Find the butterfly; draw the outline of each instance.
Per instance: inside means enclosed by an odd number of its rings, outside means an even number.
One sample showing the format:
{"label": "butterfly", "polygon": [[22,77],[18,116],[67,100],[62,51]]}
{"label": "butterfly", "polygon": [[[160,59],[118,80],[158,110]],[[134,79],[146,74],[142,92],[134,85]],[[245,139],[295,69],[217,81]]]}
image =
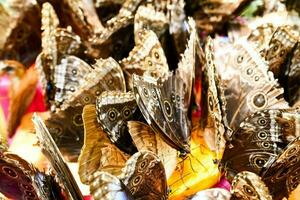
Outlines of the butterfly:
{"label": "butterfly", "polygon": [[34,124],[39,142],[43,152],[47,158],[48,158],[51,163],[52,166],[57,174],[58,179],[60,180],[61,184],[63,184],[66,191],[72,199],[83,199],[83,197],[77,184],[72,174],[64,160],[50,133],[41,118],[36,114],[34,114],[32,119]]}
{"label": "butterfly", "polygon": [[135,47],[130,52],[128,57],[120,61],[120,64],[124,72],[126,79],[128,89],[132,88],[132,74],[137,74],[139,75],[148,74],[155,77],[160,77],[165,76],[168,72],[168,66],[166,58],[163,50],[157,37],[154,32],[150,30],[143,29],[138,31],[135,43]]}
{"label": "butterfly", "polygon": [[[41,37],[40,32],[40,16],[36,14],[40,12],[40,8],[36,2],[27,2],[22,4],[18,1],[15,0],[11,1],[3,1],[0,6],[1,12],[1,32],[0,47],[1,45],[0,55],[1,59],[17,60],[22,63],[27,67],[31,66],[34,62],[34,61],[40,50],[41,43],[40,40]],[[8,23],[11,26],[7,26]]]}
{"label": "butterfly", "polygon": [[119,175],[121,171],[129,157],[126,153],[124,153],[115,146],[110,140],[105,132],[101,128],[97,120],[96,110],[95,105],[86,105],[83,110],[82,114],[84,127],[84,144],[80,155],[78,160],[79,166],[79,175],[82,182],[86,184],[90,184],[90,181],[87,179],[94,173],[99,170],[102,171],[107,172],[113,175]]}
{"label": "butterfly", "polygon": [[104,25],[104,29],[100,32],[97,33],[89,40],[93,49],[97,49],[98,57],[105,58],[110,56],[117,60],[123,59],[124,57],[128,56],[129,51],[134,47],[130,44],[134,44],[133,37],[133,22],[134,14],[142,1],[140,0],[135,1],[133,0],[125,0],[117,15],[107,21]]}
{"label": "butterfly", "polygon": [[299,65],[300,53],[299,43],[298,42],[293,53],[293,57],[292,55],[290,66],[289,64],[286,70],[287,74],[286,88],[285,92],[287,93],[288,100],[290,104],[290,105],[294,105],[298,102],[300,102],[300,98],[299,81],[298,82],[300,75],[300,69]]}
{"label": "butterfly", "polygon": [[91,183],[90,188],[91,194],[95,200],[102,199],[156,199],[168,199],[168,192],[165,172],[163,166],[161,162],[155,154],[149,151],[141,151],[136,153],[131,157],[127,161],[125,166],[122,170],[122,174],[116,177],[106,172],[97,171],[89,178]]}
{"label": "butterfly", "polygon": [[97,120],[112,142],[122,150],[127,153],[132,154],[136,152],[136,147],[132,144],[132,140],[128,132],[126,122],[129,120],[136,118],[136,119],[140,118],[140,113],[137,107],[134,95],[131,91],[126,93],[117,91],[105,91],[97,98],[96,105]]}
{"label": "butterfly", "polygon": [[[67,30],[68,34],[72,39],[70,37],[62,35],[63,29],[58,29],[59,21],[57,16],[52,6],[48,3],[44,3],[42,11],[42,46],[43,50],[36,60],[36,67],[40,75],[46,99],[48,104],[58,106],[62,103],[62,99],[55,93],[60,93],[60,97],[65,93],[71,93],[75,91],[73,82],[73,87],[67,88],[68,92],[65,91],[63,87],[65,83],[64,77],[69,75],[74,77],[84,75],[80,73],[85,73],[91,70],[91,66],[82,60],[72,55],[66,53],[79,53],[83,51],[80,44],[80,38],[76,37],[73,33]],[[63,40],[65,42],[59,42]]]}
{"label": "butterfly", "polygon": [[282,152],[287,143],[288,143],[298,136],[297,123],[299,115],[298,111],[294,110],[262,110],[264,111],[259,111],[249,116],[242,122],[237,130],[233,134],[227,146],[226,146],[220,167],[226,171],[226,175],[230,180],[239,172],[244,171],[248,171],[260,174],[267,163]]}
{"label": "butterfly", "polygon": [[[161,135],[167,143],[176,149],[183,152],[189,152],[189,144],[188,144],[190,132],[190,123],[187,114],[190,103],[190,99],[192,88],[195,60],[195,52],[197,38],[197,34],[193,20],[189,20],[190,35],[186,49],[182,55],[182,58],[178,64],[178,67],[174,75],[171,72],[167,73],[165,77],[161,75],[159,79],[157,80],[149,76],[145,76],[147,73],[142,77],[135,74],[133,76],[133,89],[137,103],[143,115],[146,120],[156,132],[160,133]],[[153,58],[147,62],[151,67],[153,63]],[[161,57],[156,53],[154,52],[154,57]]]}
{"label": "butterfly", "polygon": [[150,126],[142,122],[138,121],[129,121],[127,122],[128,130],[133,140],[133,142],[136,146],[139,152],[140,151],[147,150],[152,152],[155,153],[162,162],[166,173],[166,177],[169,178],[172,174],[175,169],[177,162],[177,151],[164,142],[162,138],[157,134],[156,134]]}
{"label": "butterfly", "polygon": [[138,105],[142,113],[148,124],[150,124],[153,129],[162,136],[167,143],[174,148],[175,148],[183,153],[185,152],[189,153],[189,141],[190,127],[187,115],[187,108],[183,105],[184,98],[185,86],[182,79],[177,76],[169,75],[167,80],[164,81],[160,87],[156,80],[151,77],[146,77],[148,76],[141,77],[137,75],[133,75],[133,86],[136,99]]}
{"label": "butterfly", "polygon": [[[155,5],[149,4],[145,5],[143,5],[139,6],[134,17],[134,33],[138,33],[139,30],[146,29],[151,30],[156,34],[157,38],[160,38],[167,30],[169,23],[169,21],[167,17],[164,12],[155,9]],[[139,41],[139,34],[134,34],[135,38],[135,42],[138,43]]]}
{"label": "butterfly", "polygon": [[[78,78],[81,82],[76,87],[71,81],[67,81],[64,85],[70,85],[69,87],[73,92],[68,92],[69,95],[66,99],[67,94],[60,93],[63,100],[59,110],[51,114],[50,118],[45,122],[54,140],[66,158],[72,161],[76,160],[80,152],[80,150],[83,144],[84,134],[83,121],[81,116],[83,108],[86,105],[96,103],[97,96],[100,96],[103,91],[119,90],[125,92],[125,82],[122,70],[117,62],[111,58],[97,60],[90,72],[87,72],[87,75]],[[77,74],[76,65],[69,66],[71,72]],[[74,81],[77,81],[76,77],[70,75]],[[63,89],[65,86],[61,85]],[[58,96],[59,92],[55,94]]]}
{"label": "butterfly", "polygon": [[248,41],[252,42],[257,49],[262,50],[267,46],[275,30],[275,28],[272,23],[267,23],[259,26],[252,30],[247,39]]}
{"label": "butterfly", "polygon": [[[260,174],[261,181],[267,186],[270,192],[268,193],[264,186],[260,183],[259,187],[256,185],[252,184],[252,188],[248,187],[251,182],[255,182],[258,178],[254,176],[254,180],[246,181],[249,182],[245,184],[244,188],[248,188],[250,192],[246,193],[247,196],[255,196],[255,191],[260,190],[265,197],[269,197],[269,199],[279,200],[284,197],[288,198],[291,193],[299,184],[299,169],[300,163],[298,158],[299,152],[300,138],[298,137],[288,144],[284,150],[280,154],[276,156],[271,158],[266,164]],[[250,178],[249,175],[244,178],[246,179]],[[240,193],[238,186],[236,190]]]}
{"label": "butterfly", "polygon": [[209,33],[221,29],[224,23],[230,19],[237,12],[239,8],[243,6],[246,2],[245,0],[240,0],[230,1],[230,2],[222,0],[217,0],[219,1],[203,1],[197,2],[197,3],[194,8],[190,8],[192,16],[193,16],[199,29]]}
{"label": "butterfly", "polygon": [[235,200],[241,199],[262,200],[271,200],[273,199],[270,193],[268,188],[258,175],[254,173],[247,171],[242,171],[235,176],[232,182],[232,187],[231,191],[233,195],[232,194],[232,199]]}
{"label": "butterfly", "polygon": [[274,32],[267,46],[263,51],[263,55],[265,59],[269,62],[269,69],[273,72],[275,77],[279,77],[280,75],[284,70],[282,66],[281,66],[285,61],[287,58],[286,56],[290,53],[296,44],[298,40],[297,36],[296,38],[296,33],[293,33],[293,31],[291,27],[287,26],[279,26]]}
{"label": "butterfly", "polygon": [[226,116],[229,127],[233,130],[235,130],[247,115],[263,109],[290,108],[283,97],[283,88],[281,88],[270,71],[268,71],[268,66],[256,50],[247,42],[242,41],[231,45],[230,50],[228,50],[222,64],[218,58],[215,58],[217,71],[220,77],[224,90],[226,105]]}
{"label": "butterfly", "polygon": [[226,117],[226,102],[223,89],[221,85],[220,77],[218,75],[216,71],[216,67],[214,61],[213,48],[212,39],[209,37],[206,44],[205,50],[206,58],[206,75],[208,88],[207,91],[207,98],[206,103],[207,113],[207,117],[205,125],[205,133],[213,135],[214,139],[213,139],[218,159],[222,158],[222,153],[225,147],[226,139],[230,136],[232,131],[228,125]]}
{"label": "butterfly", "polygon": [[4,194],[8,198],[24,200],[27,199],[36,199],[41,200],[51,199],[60,200],[64,199],[63,192],[61,188],[55,180],[53,176],[40,171],[31,164],[17,155],[10,152],[8,150],[6,142],[0,137],[0,175],[1,179],[0,184],[0,193]]}
{"label": "butterfly", "polygon": [[68,20],[67,23],[73,25],[71,26],[75,29],[74,31],[79,34],[81,38],[87,41],[96,33],[102,30],[103,30],[103,26],[99,19],[98,18],[96,11],[92,2],[88,2],[82,3],[84,2],[80,1],[67,0],[62,3],[64,4],[62,9],[63,13]]}

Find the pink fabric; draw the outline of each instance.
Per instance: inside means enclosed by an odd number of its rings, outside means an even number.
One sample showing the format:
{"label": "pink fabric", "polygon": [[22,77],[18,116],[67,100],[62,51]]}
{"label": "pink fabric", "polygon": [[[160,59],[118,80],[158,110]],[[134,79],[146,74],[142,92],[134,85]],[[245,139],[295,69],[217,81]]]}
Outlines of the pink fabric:
{"label": "pink fabric", "polygon": [[46,111],[46,107],[44,101],[44,97],[42,91],[41,85],[39,84],[38,84],[35,95],[32,102],[29,106],[26,112],[26,113],[35,112],[42,112]]}
{"label": "pink fabric", "polygon": [[91,196],[84,196],[84,200],[93,200]]}
{"label": "pink fabric", "polygon": [[8,116],[9,102],[9,88],[10,82],[9,78],[5,75],[0,77],[0,103],[4,113],[5,118],[6,120]]}
{"label": "pink fabric", "polygon": [[227,190],[230,191],[231,187],[230,183],[227,181],[225,177],[222,177],[220,181],[213,187],[216,188],[222,188]]}

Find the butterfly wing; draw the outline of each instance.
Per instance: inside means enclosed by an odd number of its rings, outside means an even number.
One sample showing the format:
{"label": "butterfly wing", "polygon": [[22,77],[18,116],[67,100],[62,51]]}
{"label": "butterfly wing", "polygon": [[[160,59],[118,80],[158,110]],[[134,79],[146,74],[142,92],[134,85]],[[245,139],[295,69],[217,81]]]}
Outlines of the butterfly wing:
{"label": "butterfly wing", "polygon": [[168,70],[169,70],[166,58],[164,52],[158,39],[154,32],[150,30],[142,29],[135,33],[137,35],[137,39],[135,47],[130,52],[128,57],[121,60],[120,64],[125,74],[126,79],[129,84],[129,88],[132,88],[131,84],[132,80],[132,74],[136,74],[141,75],[145,74],[150,75],[154,77],[162,77],[168,74]]}
{"label": "butterfly wing", "polygon": [[142,199],[146,200],[159,199],[168,199],[168,193],[165,170],[162,163],[157,156],[153,153],[149,151],[141,151],[134,154],[126,163],[125,169],[124,167],[120,176],[120,180],[125,184],[131,193],[134,199]]}
{"label": "butterfly wing", "polygon": [[184,81],[186,88],[186,92],[184,98],[185,107],[189,107],[191,99],[192,87],[195,74],[195,69],[196,49],[196,45],[198,45],[199,39],[198,39],[196,27],[195,22],[192,18],[189,18],[186,26],[189,32],[189,37],[187,43],[187,45],[184,51],[178,64],[178,68],[177,68],[176,72],[179,76]]}
{"label": "butterfly wing", "polygon": [[112,142],[116,144],[120,149],[130,154],[132,154],[137,151],[135,146],[133,145],[131,137],[129,133],[126,125],[127,121],[134,118],[138,111],[137,106],[134,95],[131,91],[126,93],[124,92],[112,91],[104,91],[97,99],[96,106],[97,120]]}
{"label": "butterfly wing", "polygon": [[0,186],[0,192],[9,198],[16,199],[24,200],[30,198],[36,200],[40,199],[36,189],[34,185],[33,179],[31,177],[34,171],[33,167],[29,165],[26,161],[15,155],[8,153],[0,153],[0,179],[1,177]]}
{"label": "butterfly wing", "polygon": [[113,199],[118,200],[132,200],[134,199],[131,194],[127,187],[125,186],[123,182],[116,177],[106,172],[95,172],[90,178],[91,185],[90,186],[90,192],[93,197],[94,200],[109,200]]}
{"label": "butterfly wing", "polygon": [[[295,128],[296,126],[296,122],[297,114],[291,111],[279,110],[264,110],[253,114],[248,117],[241,123],[240,128],[235,131],[230,142],[226,148],[223,157],[222,164],[226,172],[229,179],[231,179],[239,172],[244,171],[248,171],[260,174],[267,163],[282,152],[285,146],[288,137],[295,138],[297,132]],[[296,115],[293,117],[288,115]]]}
{"label": "butterfly wing", "polygon": [[241,42],[233,45],[227,53],[228,53],[223,64],[219,63],[216,64],[217,70],[222,82],[226,101],[226,108],[227,112],[226,114],[229,125],[234,131],[242,121],[249,114],[265,109],[283,109],[289,107],[287,103],[282,96],[283,90],[278,84],[269,70],[268,72],[268,67],[262,58],[248,42]]}
{"label": "butterfly wing", "polygon": [[300,103],[300,85],[299,81],[300,75],[300,65],[299,67],[300,59],[300,45],[298,42],[297,45],[294,50],[292,60],[291,58],[291,63],[286,70],[287,74],[287,81],[284,83],[287,84],[286,89],[285,91],[287,92],[288,100],[291,105],[295,105],[297,102]]}
{"label": "butterfly wing", "polygon": [[71,198],[80,200],[84,199],[77,184],[72,174],[64,160],[58,148],[55,143],[46,126],[40,117],[35,114],[33,117],[33,122],[36,130],[37,136],[40,142],[41,147],[43,151],[47,157],[50,161],[57,174],[60,181],[64,186],[66,191],[71,197]]}
{"label": "butterfly wing", "polygon": [[50,117],[45,121],[47,127],[56,144],[63,154],[68,161],[76,161],[80,152],[81,148],[83,144],[83,124],[81,115],[82,113],[82,106],[77,106],[71,107],[71,106],[64,110],[61,110],[55,113],[51,113]]}
{"label": "butterfly wing", "polygon": [[[152,30],[156,34],[159,39],[161,35],[162,35],[167,31],[168,25],[168,20],[166,15],[162,11],[156,10],[154,6],[151,4],[147,5],[143,5],[139,6],[135,15],[134,20],[134,33],[138,33],[140,30],[145,29]],[[139,41],[139,34],[135,34],[135,42],[138,43]]]}
{"label": "butterfly wing", "polygon": [[217,90],[221,87],[217,84],[220,84],[219,80],[217,76],[216,67],[213,58],[214,59],[212,42],[211,38],[208,38],[205,51],[206,55],[206,71],[208,84],[207,97],[207,101],[206,101],[208,113],[206,125],[204,130],[209,133],[214,135],[215,146],[218,158],[221,158],[222,153],[224,150],[226,141],[225,138],[226,131],[230,132],[230,130],[226,122],[225,113],[224,109],[222,110],[223,107],[225,107],[225,100],[222,101],[222,96],[224,99],[223,93]]}
{"label": "butterfly wing", "polygon": [[253,30],[251,32],[247,39],[247,40],[252,42],[257,49],[262,50],[266,47],[270,40],[274,31],[275,31],[275,27],[270,23],[266,23],[268,24],[263,24],[257,27]]}
{"label": "butterfly wing", "polygon": [[53,76],[55,67],[58,62],[58,57],[57,44],[55,35],[56,29],[59,25],[59,21],[57,16],[51,4],[47,2],[43,4],[42,13],[42,25],[41,29],[43,30],[42,37],[42,53],[37,57],[36,62],[36,67],[40,75],[42,82],[43,88],[45,92],[47,100],[54,100],[54,78]]}
{"label": "butterfly wing", "polygon": [[121,173],[121,169],[123,168],[128,157],[125,153],[121,152],[116,146],[114,146],[108,138],[105,132],[104,133],[97,122],[96,109],[94,105],[88,105],[84,107],[82,117],[83,115],[84,131],[84,145],[78,161],[79,163],[79,172],[80,178],[83,183],[88,183],[90,175],[92,175],[95,171],[99,170],[104,171],[110,173],[114,175],[118,175]]}
{"label": "butterfly wing", "polygon": [[156,154],[162,162],[164,166],[166,174],[166,177],[169,178],[175,169],[177,162],[177,150],[171,147],[162,140],[159,135],[154,132],[151,127],[147,125],[142,122],[136,121],[128,121],[128,128],[134,143],[139,151],[147,150],[152,152]]}
{"label": "butterfly wing", "polygon": [[39,194],[42,198],[43,199],[47,200],[49,199],[58,200],[62,200],[65,198],[62,193],[62,189],[61,188],[53,176],[46,174],[42,172],[36,171],[35,175],[34,176],[34,182],[36,186],[37,186],[39,190]]}
{"label": "butterfly wing", "polygon": [[96,98],[101,95],[102,91],[112,91],[112,90],[125,92],[126,89],[124,76],[121,68],[115,60],[111,58],[105,59],[98,59],[94,65],[92,71],[85,76],[83,82],[78,89],[69,99],[65,101],[61,108],[65,109],[71,105],[74,106],[82,106],[90,104],[96,104]]}
{"label": "butterfly wing", "polygon": [[298,137],[288,145],[282,153],[268,162],[265,166],[265,170],[261,174],[262,179],[268,186],[274,199],[277,200],[281,199],[284,197],[288,197],[291,192],[296,189],[300,182],[300,164],[299,160],[300,150],[300,138]]}
{"label": "butterfly wing", "polygon": [[273,72],[275,77],[279,77],[281,73],[283,73],[285,69],[281,66],[285,61],[287,57],[286,57],[292,50],[296,44],[298,40],[298,39],[293,32],[292,28],[288,26],[280,26],[273,33],[268,45],[263,51],[264,57],[269,63],[269,67],[272,72]]}
{"label": "butterfly wing", "polygon": [[245,199],[252,200],[271,200],[273,199],[270,193],[268,188],[258,175],[254,173],[246,171],[245,171],[238,173],[235,177],[232,183],[232,187],[231,191],[233,195],[232,199],[237,200],[241,199],[242,200],[247,200]]}
{"label": "butterfly wing", "polygon": [[[171,146],[179,150],[189,151],[187,144],[184,143],[188,141],[189,133],[189,127],[187,116],[186,114],[187,110],[184,111],[183,103],[182,105],[183,97],[182,92],[184,91],[182,79],[169,75],[168,79],[164,83],[164,85],[161,90],[158,85],[157,81],[152,78],[147,76],[141,77],[134,75],[133,78],[133,87],[137,103],[142,113],[146,120],[157,133],[161,134],[162,138]],[[181,135],[181,141],[178,137],[178,135]]]}
{"label": "butterfly wing", "polygon": [[57,45],[57,49],[59,56],[60,57],[64,55],[74,55],[79,56],[83,55],[85,49],[82,43],[81,38],[77,35],[71,30],[63,28],[56,28],[55,34],[56,38]]}
{"label": "butterfly wing", "polygon": [[84,83],[84,78],[88,73],[92,72],[92,67],[88,64],[75,56],[66,56],[61,59],[60,63],[55,69],[54,78],[54,82],[56,90],[55,95],[55,103],[58,105],[62,104],[65,100],[69,99],[75,91],[77,91],[80,86]]}

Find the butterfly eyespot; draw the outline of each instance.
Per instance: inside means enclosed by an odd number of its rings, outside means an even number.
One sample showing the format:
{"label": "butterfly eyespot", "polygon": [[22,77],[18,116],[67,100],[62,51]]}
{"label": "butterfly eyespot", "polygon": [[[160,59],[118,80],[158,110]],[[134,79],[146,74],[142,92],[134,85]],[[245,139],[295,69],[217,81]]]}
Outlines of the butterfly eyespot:
{"label": "butterfly eyespot", "polygon": [[250,75],[251,75],[253,71],[250,67],[248,70],[247,68],[247,74]]}
{"label": "butterfly eyespot", "polygon": [[259,118],[257,122],[259,124],[257,125],[264,126],[267,124],[267,120],[265,118],[261,117],[262,118]]}
{"label": "butterfly eyespot", "polygon": [[109,80],[108,83],[108,85],[112,85],[113,84],[113,80]]}
{"label": "butterfly eyespot", "polygon": [[179,95],[176,95],[176,101],[179,102],[180,102],[181,99]]}
{"label": "butterfly eyespot", "polygon": [[270,148],[270,143],[266,142],[263,142],[262,145],[264,148]]}
{"label": "butterfly eyespot", "polygon": [[26,190],[34,191],[33,190],[35,189],[30,185],[29,185],[21,183],[20,186]]}
{"label": "butterfly eyespot", "polygon": [[251,196],[255,194],[253,188],[247,185],[243,185],[243,190],[244,190],[246,194]]}
{"label": "butterfly eyespot", "polygon": [[143,160],[145,161],[142,161],[141,165],[140,163],[140,168],[143,169],[146,165],[147,161]]}
{"label": "butterfly eyespot", "polygon": [[84,98],[84,102],[89,102],[90,100],[91,99],[87,96],[85,97]]}
{"label": "butterfly eyespot", "polygon": [[101,94],[99,90],[98,89],[95,93],[97,97],[98,96]]}
{"label": "butterfly eyespot", "polygon": [[130,116],[131,112],[132,111],[128,108],[126,107],[124,108],[122,114],[123,112],[123,117],[126,118],[128,118]]}
{"label": "butterfly eyespot", "polygon": [[289,157],[288,162],[291,163],[296,163],[298,160],[296,155],[291,155],[293,156]]}
{"label": "butterfly eyespot", "polygon": [[18,176],[16,172],[12,169],[10,167],[4,166],[3,168],[2,166],[2,171],[7,175],[13,178],[17,178]]}
{"label": "butterfly eyespot", "polygon": [[72,86],[71,85],[70,90],[71,92],[75,92],[75,88]]}
{"label": "butterfly eyespot", "polygon": [[156,51],[154,54],[156,59],[159,59],[159,55]]}
{"label": "butterfly eyespot", "polygon": [[279,48],[278,44],[277,46],[276,44],[273,48],[273,51],[276,52]]}
{"label": "butterfly eyespot", "polygon": [[83,124],[82,115],[80,114],[75,114],[73,117],[73,123],[77,126],[82,126]]}
{"label": "butterfly eyespot", "polygon": [[157,99],[157,95],[154,89],[152,89],[151,94],[152,92],[152,96],[156,101]]}
{"label": "butterfly eyespot", "polygon": [[33,193],[29,191],[25,191],[25,194],[28,196],[33,198],[34,197],[35,197],[34,193]]}
{"label": "butterfly eyespot", "polygon": [[164,101],[164,108],[168,117],[171,117],[172,113],[172,109],[170,103],[168,101]]}
{"label": "butterfly eyespot", "polygon": [[152,62],[150,61],[148,61],[148,65],[151,66],[152,66]]}
{"label": "butterfly eyespot", "polygon": [[73,75],[76,75],[77,74],[77,70],[75,69],[73,69],[72,72]]}
{"label": "butterfly eyespot", "polygon": [[298,186],[299,184],[299,182],[297,182],[293,184],[290,190],[291,191],[295,190]]}
{"label": "butterfly eyespot", "polygon": [[298,150],[298,148],[296,147],[292,147],[294,148],[290,148],[287,152],[286,154],[288,155],[295,154]]}
{"label": "butterfly eyespot", "polygon": [[266,139],[267,137],[267,133],[263,131],[262,131],[258,133],[259,138],[262,139]]}
{"label": "butterfly eyespot", "polygon": [[130,190],[131,194],[135,194],[136,190],[135,186],[134,188],[133,186]]}
{"label": "butterfly eyespot", "polygon": [[148,90],[149,89],[143,88],[143,92],[144,96],[148,98],[149,97]]}
{"label": "butterfly eyespot", "polygon": [[176,102],[176,98],[174,93],[171,93],[171,99],[174,104]]}
{"label": "butterfly eyespot", "polygon": [[256,107],[260,108],[265,106],[267,102],[266,99],[265,95],[261,93],[256,94],[253,98],[253,103]]}
{"label": "butterfly eyespot", "polygon": [[141,180],[141,176],[136,176],[133,181],[133,185],[135,185],[139,184],[140,180]]}
{"label": "butterfly eyespot", "polygon": [[115,121],[117,116],[116,111],[114,110],[110,110],[108,113],[109,120],[111,121]]}
{"label": "butterfly eyespot", "polygon": [[264,159],[260,158],[255,158],[254,161],[257,166],[261,168],[265,165],[266,161]]}
{"label": "butterfly eyespot", "polygon": [[243,56],[239,55],[237,58],[237,63],[240,63],[238,64],[242,63],[242,62],[244,58]]}

